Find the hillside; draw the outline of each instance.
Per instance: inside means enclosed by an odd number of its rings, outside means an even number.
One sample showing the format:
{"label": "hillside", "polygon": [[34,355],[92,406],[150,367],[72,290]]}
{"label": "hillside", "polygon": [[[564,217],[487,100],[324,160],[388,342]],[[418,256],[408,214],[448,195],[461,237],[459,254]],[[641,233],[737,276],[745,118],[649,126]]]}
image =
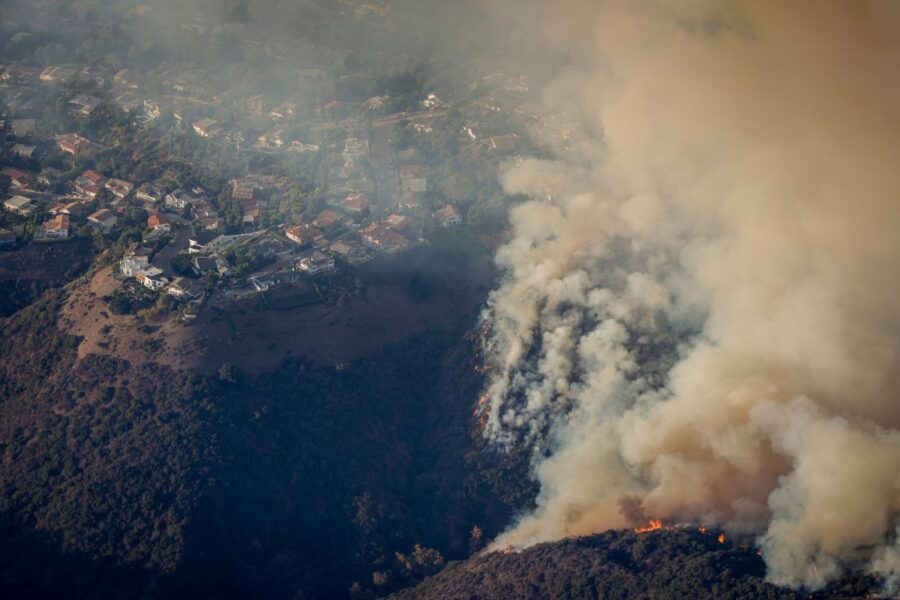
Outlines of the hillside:
{"label": "hillside", "polygon": [[83,271],[89,266],[92,256],[91,239],[81,238],[62,244],[32,244],[16,251],[0,251],[0,318],[8,316],[32,302],[46,289],[60,285]]}
{"label": "hillside", "polygon": [[478,555],[464,562],[455,563],[416,587],[391,596],[395,600],[483,600],[515,598],[621,599],[758,599],[799,600],[803,598],[866,598],[874,582],[863,579],[849,579],[824,591],[811,594],[777,587],[764,582],[765,569],[762,560],[750,544],[719,543],[716,533],[702,533],[690,528],[641,534],[625,531],[612,531],[593,536],[537,545],[520,552],[496,552]]}
{"label": "hillside", "polygon": [[[406,572],[396,557],[420,545],[442,561],[468,556],[470,531],[477,525],[491,536],[507,523],[513,507],[501,499],[504,464],[482,472],[471,429],[471,403],[481,385],[467,337],[486,289],[484,268],[466,260],[445,263],[424,280],[417,260],[367,275],[374,292],[342,307],[314,307],[290,311],[233,313],[233,322],[256,335],[292,340],[261,360],[243,358],[239,340],[221,352],[210,352],[216,330],[204,330],[203,324],[142,326],[137,318],[110,314],[100,301],[107,271],[46,292],[39,300],[2,321],[0,355],[0,521],[5,541],[0,557],[0,590],[7,597],[135,596],[164,597],[211,594],[227,597],[344,597],[354,580],[369,586],[375,572],[395,572],[394,585],[378,589],[380,594],[417,581],[423,573]],[[317,354],[318,332],[342,328],[343,336],[358,336],[351,355]],[[331,317],[299,326],[295,322],[324,311]],[[279,319],[294,322],[290,337],[277,330]],[[425,289],[421,313],[409,298]],[[360,318],[379,326],[358,327]],[[397,326],[385,329],[381,315]],[[164,333],[166,345],[152,343]]]}

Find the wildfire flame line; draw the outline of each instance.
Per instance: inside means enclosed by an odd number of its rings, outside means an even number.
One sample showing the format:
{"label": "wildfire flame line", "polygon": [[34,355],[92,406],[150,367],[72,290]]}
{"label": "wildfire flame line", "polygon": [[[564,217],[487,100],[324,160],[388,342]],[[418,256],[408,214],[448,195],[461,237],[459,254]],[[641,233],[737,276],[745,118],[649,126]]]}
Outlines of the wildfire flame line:
{"label": "wildfire flame line", "polygon": [[[633,531],[637,534],[641,534],[661,530],[672,530],[674,527],[666,526],[661,519],[650,519],[646,525],[634,528]],[[725,533],[721,533],[716,536],[716,540],[721,544],[725,543],[727,539]],[[700,533],[705,535],[706,534],[715,535],[715,533],[710,532],[703,526],[696,528]]]}
{"label": "wildfire flame line", "polygon": [[634,529],[634,533],[640,534],[654,531],[663,529],[664,525],[662,521],[657,519],[651,519],[648,524],[642,527],[638,527]]}

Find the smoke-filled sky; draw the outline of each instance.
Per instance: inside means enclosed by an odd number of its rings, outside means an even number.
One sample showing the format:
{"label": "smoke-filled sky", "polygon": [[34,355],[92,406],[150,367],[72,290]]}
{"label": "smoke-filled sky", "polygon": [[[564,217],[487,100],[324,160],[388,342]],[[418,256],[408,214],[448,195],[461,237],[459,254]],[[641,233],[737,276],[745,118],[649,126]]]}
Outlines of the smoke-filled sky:
{"label": "smoke-filled sky", "polygon": [[892,2],[838,1],[535,0],[498,13],[552,51],[568,53],[569,61],[542,93],[547,116],[562,113],[581,120],[591,139],[557,151],[555,159],[525,160],[502,175],[507,190],[534,198],[513,211],[513,238],[497,255],[506,276],[487,309],[491,371],[488,435],[503,443],[536,443],[535,474],[541,486],[538,508],[498,539],[497,545],[520,545],[630,525],[639,500],[644,515],[672,522],[694,522],[757,535],[773,582],[817,587],[847,568],[866,568],[889,577],[900,569],[900,431],[897,377],[900,366],[900,87],[900,7]]}

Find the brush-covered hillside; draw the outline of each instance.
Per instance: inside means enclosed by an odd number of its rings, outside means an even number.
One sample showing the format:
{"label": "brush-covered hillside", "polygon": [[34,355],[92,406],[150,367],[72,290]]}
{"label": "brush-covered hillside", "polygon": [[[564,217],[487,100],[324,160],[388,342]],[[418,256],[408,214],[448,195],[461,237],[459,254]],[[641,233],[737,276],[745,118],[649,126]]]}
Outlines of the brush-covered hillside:
{"label": "brush-covered hillside", "polygon": [[703,532],[693,529],[675,529],[638,534],[628,531],[612,531],[597,535],[542,544],[518,552],[495,552],[477,555],[464,562],[454,563],[416,587],[391,596],[396,600],[497,600],[513,598],[549,598],[574,600],[653,599],[758,599],[799,600],[805,598],[866,598],[874,584],[871,580],[856,578],[848,579],[827,589],[812,594],[774,586],[765,581],[765,565],[752,544],[736,544],[729,540],[720,541],[717,533]]}
{"label": "brush-covered hillside", "polygon": [[[38,300],[0,321],[0,592],[3,597],[218,597],[321,598],[346,597],[352,586],[380,596],[415,583],[453,559],[469,556],[472,530],[478,525],[486,538],[506,525],[512,510],[500,483],[526,479],[506,476],[503,461],[483,467],[489,453],[480,452],[481,439],[473,429],[471,404],[483,382],[473,367],[471,331],[486,293],[484,255],[475,252],[442,261],[439,248],[426,257],[373,265],[361,295],[340,307],[268,311],[253,302],[222,314],[228,336],[217,336],[217,323],[156,324],[151,315],[122,317],[110,314],[96,288],[105,271],[99,268],[65,286],[46,291]],[[355,338],[357,351],[338,360],[331,354],[328,337],[336,334]],[[165,328],[179,328],[162,345],[156,339]],[[439,261],[444,269],[425,268],[422,261]]]}

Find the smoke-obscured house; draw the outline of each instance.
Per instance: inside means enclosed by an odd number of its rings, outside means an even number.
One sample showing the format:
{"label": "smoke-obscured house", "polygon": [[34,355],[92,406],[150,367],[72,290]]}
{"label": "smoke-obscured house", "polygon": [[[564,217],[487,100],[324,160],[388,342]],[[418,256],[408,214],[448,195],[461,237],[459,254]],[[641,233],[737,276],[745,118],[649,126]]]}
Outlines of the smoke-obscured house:
{"label": "smoke-obscured house", "polygon": [[87,139],[76,133],[62,134],[56,138],[57,145],[60,150],[69,154],[75,155],[80,153],[84,153],[88,151],[92,148],[92,143]]}
{"label": "smoke-obscured house", "polygon": [[21,144],[15,144],[11,149],[12,153],[17,156],[28,159],[32,158],[37,147],[33,145]]}
{"label": "smoke-obscured house", "polygon": [[69,102],[69,104],[75,113],[85,117],[88,117],[93,114],[102,103],[102,99],[97,97],[84,94],[80,94],[73,97]]}
{"label": "smoke-obscured house", "polygon": [[209,139],[216,137],[222,134],[224,130],[218,120],[210,118],[205,118],[193,123],[192,127],[195,133],[200,136]]}
{"label": "smoke-obscured house", "polygon": [[373,258],[373,254],[369,249],[362,246],[357,242],[353,241],[338,241],[330,245],[329,251],[345,260],[350,265],[357,265],[365,263]]}
{"label": "smoke-obscured house", "polygon": [[384,223],[373,223],[360,231],[360,235],[362,240],[365,245],[375,250],[389,253],[393,253],[405,247],[409,244],[408,240],[402,235],[393,230]]}
{"label": "smoke-obscured house", "polygon": [[349,224],[352,220],[345,215],[334,210],[326,209],[319,213],[311,223],[315,227],[327,232]]}
{"label": "smoke-obscured house", "polygon": [[348,194],[341,202],[341,208],[352,214],[359,214],[365,211],[369,205],[369,198],[367,194],[361,192],[355,191]]}
{"label": "smoke-obscured house", "polygon": [[448,205],[434,212],[434,218],[438,225],[445,228],[455,227],[462,224],[462,217],[455,207],[451,205]]}

